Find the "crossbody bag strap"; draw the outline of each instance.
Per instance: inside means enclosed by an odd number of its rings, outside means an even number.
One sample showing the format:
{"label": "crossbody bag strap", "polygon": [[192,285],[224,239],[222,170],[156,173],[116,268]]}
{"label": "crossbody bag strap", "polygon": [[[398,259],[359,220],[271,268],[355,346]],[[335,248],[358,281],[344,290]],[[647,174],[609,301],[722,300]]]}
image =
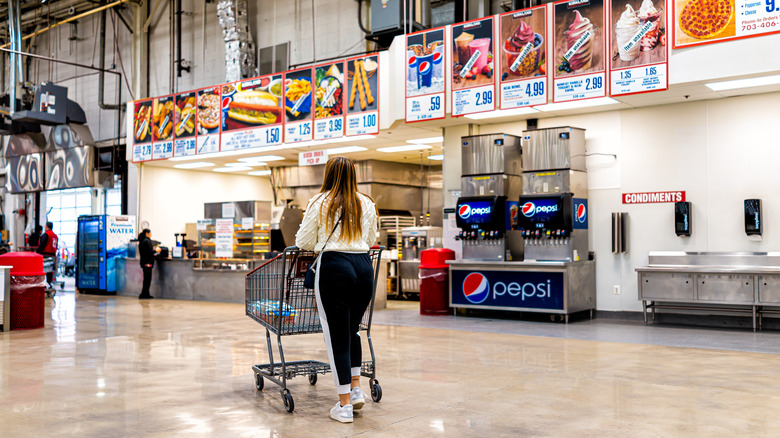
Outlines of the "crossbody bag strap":
{"label": "crossbody bag strap", "polygon": [[315,258],[312,263],[312,266],[316,266],[315,265],[318,259],[324,251],[329,241],[335,232],[336,227],[338,226],[342,218],[341,214],[337,222],[335,223],[333,228],[320,253]]}

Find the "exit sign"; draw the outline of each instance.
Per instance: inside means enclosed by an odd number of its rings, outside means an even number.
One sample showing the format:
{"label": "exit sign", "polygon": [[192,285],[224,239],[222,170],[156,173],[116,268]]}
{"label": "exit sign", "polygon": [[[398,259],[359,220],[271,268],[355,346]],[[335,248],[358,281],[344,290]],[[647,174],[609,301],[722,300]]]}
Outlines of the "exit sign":
{"label": "exit sign", "polygon": [[320,151],[313,151],[303,152],[299,153],[299,166],[308,166],[325,164],[328,159],[328,154],[326,150]]}

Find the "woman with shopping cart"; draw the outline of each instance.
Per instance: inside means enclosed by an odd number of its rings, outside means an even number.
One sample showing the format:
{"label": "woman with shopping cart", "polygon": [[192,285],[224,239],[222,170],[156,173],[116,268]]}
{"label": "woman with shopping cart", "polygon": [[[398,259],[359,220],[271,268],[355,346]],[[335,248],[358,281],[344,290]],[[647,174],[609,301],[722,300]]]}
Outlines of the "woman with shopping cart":
{"label": "woman with shopping cart", "polygon": [[377,237],[377,212],[375,204],[369,196],[358,192],[355,166],[352,160],[342,157],[332,157],[326,164],[324,180],[320,192],[309,201],[301,224],[296,236],[296,244],[300,249],[321,252],[316,262],[315,293],[331,369],[339,396],[339,401],[330,411],[331,418],[340,422],[349,423],[353,421],[353,410],[361,409],[366,401],[360,387],[362,353],[361,340],[358,332],[361,319],[372,299],[373,291],[374,269],[368,252]]}

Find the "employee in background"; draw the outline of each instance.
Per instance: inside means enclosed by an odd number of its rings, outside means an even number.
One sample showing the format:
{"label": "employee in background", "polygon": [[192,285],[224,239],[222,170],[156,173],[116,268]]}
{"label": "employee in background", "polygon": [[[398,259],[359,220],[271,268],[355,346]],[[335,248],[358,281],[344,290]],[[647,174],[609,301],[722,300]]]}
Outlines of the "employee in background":
{"label": "employee in background", "polygon": [[368,251],[377,239],[377,212],[375,204],[369,196],[358,192],[355,166],[352,160],[342,157],[332,157],[326,164],[324,180],[319,194],[315,195],[309,202],[296,237],[296,244],[300,249],[321,252],[317,260],[315,287],[316,300],[339,400],[330,411],[331,418],[342,423],[353,423],[353,410],[361,409],[366,401],[359,384],[362,359],[361,341],[358,332],[360,323],[373,295],[373,267]]}
{"label": "employee in background", "polygon": [[150,295],[150,288],[153,268],[155,260],[155,254],[160,252],[160,249],[155,247],[154,243],[151,239],[151,233],[150,229],[145,229],[138,235],[138,247],[140,258],[140,263],[143,273],[143,284],[141,294],[139,295],[139,299],[150,299],[155,298]]}
{"label": "employee in background", "polygon": [[52,272],[46,274],[49,285],[53,280],[53,272],[56,268],[58,241],[58,236],[53,231],[53,222],[46,222],[45,233],[41,235],[38,245],[37,252],[45,257],[54,257],[54,267]]}
{"label": "employee in background", "polygon": [[34,232],[28,236],[28,246],[32,248],[37,248],[39,244],[43,228],[41,225],[36,225],[35,228]]}

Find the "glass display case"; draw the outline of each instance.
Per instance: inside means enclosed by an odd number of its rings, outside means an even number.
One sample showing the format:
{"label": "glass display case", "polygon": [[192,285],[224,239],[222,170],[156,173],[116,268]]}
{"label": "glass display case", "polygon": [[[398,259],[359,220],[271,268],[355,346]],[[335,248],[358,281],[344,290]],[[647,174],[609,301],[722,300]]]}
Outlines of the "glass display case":
{"label": "glass display case", "polygon": [[193,269],[217,270],[221,269],[232,270],[247,270],[252,269],[255,261],[264,259],[264,255],[270,251],[270,224],[266,223],[253,221],[250,228],[239,219],[234,219],[233,224],[231,257],[217,257],[216,227],[214,223],[205,226],[205,229],[198,231],[198,245],[200,249],[198,258],[194,262]]}

